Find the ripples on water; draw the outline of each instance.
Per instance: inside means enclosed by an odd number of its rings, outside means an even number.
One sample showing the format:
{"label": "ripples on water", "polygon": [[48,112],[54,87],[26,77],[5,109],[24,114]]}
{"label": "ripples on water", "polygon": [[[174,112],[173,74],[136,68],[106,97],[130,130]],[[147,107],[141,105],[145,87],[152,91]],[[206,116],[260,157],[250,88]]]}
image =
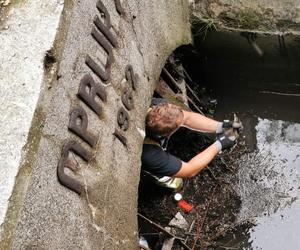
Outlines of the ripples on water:
{"label": "ripples on water", "polygon": [[259,119],[256,128],[257,149],[253,152],[242,157],[239,161],[239,170],[237,175],[233,180],[236,191],[242,199],[242,206],[238,218],[239,222],[251,219],[255,221],[256,225],[250,231],[250,237],[251,247],[255,249],[300,249],[300,242],[298,235],[300,228],[300,207],[299,196],[300,180],[299,176],[300,160],[300,124],[276,120]]}

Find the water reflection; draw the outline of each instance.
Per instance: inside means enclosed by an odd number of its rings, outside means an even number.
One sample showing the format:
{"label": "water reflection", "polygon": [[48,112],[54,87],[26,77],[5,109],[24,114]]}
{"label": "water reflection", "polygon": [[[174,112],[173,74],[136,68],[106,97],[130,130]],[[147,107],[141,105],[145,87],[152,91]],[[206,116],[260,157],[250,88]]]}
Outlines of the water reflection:
{"label": "water reflection", "polygon": [[250,234],[252,243],[252,247],[255,249],[270,249],[274,250],[278,249],[282,250],[287,249],[292,250],[296,250],[300,248],[299,230],[300,228],[300,204],[299,199],[290,206],[286,208],[282,211],[279,211],[271,216],[267,217],[258,218],[257,225]]}
{"label": "water reflection", "polygon": [[256,224],[248,233],[250,236],[251,248],[256,249],[300,249],[300,241],[298,234],[300,227],[300,207],[299,196],[300,180],[299,176],[300,160],[300,124],[276,120],[258,119],[258,123],[256,127],[257,150],[243,157],[239,162],[239,169],[237,177],[234,181],[236,190],[240,196],[242,201],[242,207],[238,219],[239,222],[255,218]]}

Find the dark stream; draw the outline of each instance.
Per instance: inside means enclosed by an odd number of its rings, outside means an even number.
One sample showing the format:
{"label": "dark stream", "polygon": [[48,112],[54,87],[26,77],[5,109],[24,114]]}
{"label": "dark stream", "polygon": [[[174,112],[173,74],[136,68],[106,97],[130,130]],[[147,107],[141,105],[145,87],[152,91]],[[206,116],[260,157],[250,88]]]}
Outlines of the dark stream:
{"label": "dark stream", "polygon": [[215,117],[220,120],[233,117],[234,112],[243,121],[245,141],[251,151],[238,159],[238,170],[236,175],[228,178],[241,200],[241,206],[237,215],[237,223],[249,220],[253,221],[255,225],[248,230],[240,230],[222,240],[222,244],[225,249],[262,249],[267,250],[300,249],[300,193],[300,179],[299,175],[300,165],[300,38],[293,36],[263,36],[247,39],[247,35],[235,33],[208,32],[204,40],[201,36],[195,40],[196,51],[187,53],[182,60],[191,74],[201,85],[211,90],[217,101]]}

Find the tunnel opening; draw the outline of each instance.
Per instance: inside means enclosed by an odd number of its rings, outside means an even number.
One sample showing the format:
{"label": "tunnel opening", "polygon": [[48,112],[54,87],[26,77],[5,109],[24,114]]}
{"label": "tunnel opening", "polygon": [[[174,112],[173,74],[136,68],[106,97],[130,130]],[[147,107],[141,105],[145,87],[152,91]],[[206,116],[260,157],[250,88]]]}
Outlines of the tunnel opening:
{"label": "tunnel opening", "polygon": [[[234,113],[241,119],[244,129],[238,145],[232,152],[223,152],[206,168],[195,177],[185,181],[184,187],[180,192],[187,201],[194,205],[194,210],[186,215],[174,200],[173,193],[146,181],[141,181],[139,197],[139,213],[164,227],[169,227],[169,221],[180,211],[189,225],[186,229],[171,228],[173,233],[192,249],[223,249],[250,249],[254,248],[271,249],[295,248],[299,243],[295,233],[300,226],[293,222],[299,220],[299,191],[300,113],[298,109],[300,102],[300,77],[298,73],[300,50],[300,38],[292,35],[286,36],[206,30],[201,34],[194,37],[194,46],[182,46],[175,51],[167,61],[154,95],[156,97],[163,97],[178,105],[221,121],[225,119],[232,119]],[[168,150],[174,155],[186,162],[216,139],[213,135],[198,133],[182,127],[170,140]],[[139,223],[140,234],[148,240],[151,249],[160,249],[169,236],[159,230],[155,229],[140,218]],[[172,249],[182,249],[182,245],[175,241]]]}

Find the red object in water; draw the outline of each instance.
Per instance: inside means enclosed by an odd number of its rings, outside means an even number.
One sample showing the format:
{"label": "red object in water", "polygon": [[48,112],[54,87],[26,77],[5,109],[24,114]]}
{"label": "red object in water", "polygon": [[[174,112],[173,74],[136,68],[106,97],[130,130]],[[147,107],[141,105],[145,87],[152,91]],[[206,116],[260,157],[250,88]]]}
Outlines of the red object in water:
{"label": "red object in water", "polygon": [[185,200],[181,199],[182,200],[178,201],[179,208],[180,206],[184,211],[188,213],[192,210],[194,206],[186,202]]}

